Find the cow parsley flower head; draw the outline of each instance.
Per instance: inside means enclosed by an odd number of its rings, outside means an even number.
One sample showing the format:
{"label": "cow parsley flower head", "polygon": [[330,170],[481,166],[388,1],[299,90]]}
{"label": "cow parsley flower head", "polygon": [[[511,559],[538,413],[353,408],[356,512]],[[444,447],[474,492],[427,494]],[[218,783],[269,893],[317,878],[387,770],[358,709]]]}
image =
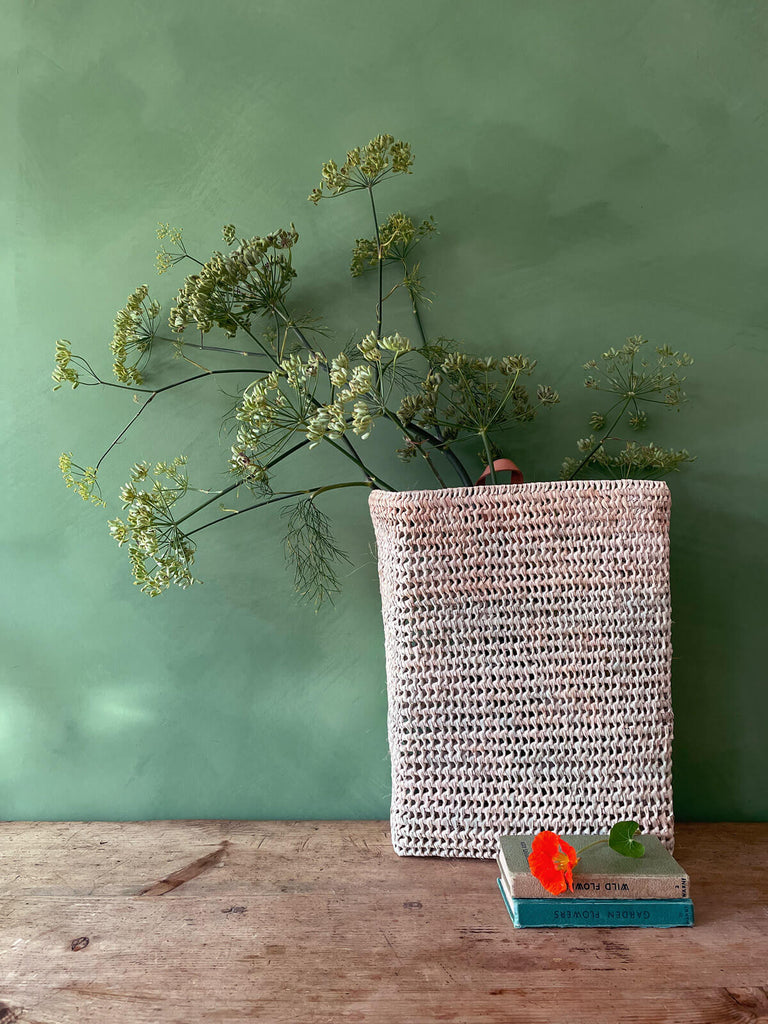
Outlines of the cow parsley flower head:
{"label": "cow parsley flower head", "polygon": [[392,352],[398,356],[402,355],[411,350],[411,344],[409,339],[397,333],[389,336],[382,337],[378,342],[379,347],[383,350]]}
{"label": "cow parsley flower head", "polygon": [[271,315],[284,301],[290,285],[296,274],[291,262],[291,250],[298,240],[298,233],[292,223],[289,228],[242,240],[227,255],[217,252],[184,281],[169,315],[169,325],[172,331],[181,335],[190,323],[203,333],[207,333],[215,326],[221,327],[229,337],[233,337],[252,313],[267,313]]}
{"label": "cow parsley flower head", "polygon": [[115,315],[113,339],[110,346],[114,358],[113,369],[116,380],[127,386],[140,386],[144,381],[138,366],[148,354],[157,331],[157,321],[160,311],[160,304],[148,298],[148,287],[142,284],[129,296],[125,306]]}
{"label": "cow parsley flower head", "polygon": [[352,256],[350,271],[353,277],[357,277],[378,265],[379,251],[384,262],[406,261],[416,245],[437,230],[433,217],[426,218],[417,226],[409,216],[399,211],[390,215],[379,228],[379,242],[374,238],[360,238],[356,240]]}
{"label": "cow parsley flower head", "polygon": [[173,512],[174,505],[187,493],[188,482],[185,470],[186,457],[178,456],[170,462],[158,462],[153,468],[146,462],[136,464],[121,492],[125,518],[116,518],[108,522],[111,535],[121,547],[127,544],[129,559],[135,584],[148,596],[157,596],[173,584],[185,589],[196,581],[191,571],[195,553],[195,543],[181,530]]}
{"label": "cow parsley flower head", "polygon": [[165,247],[156,252],[156,266],[158,274],[164,273],[188,256],[182,238],[182,229],[172,228],[166,223],[159,223],[157,230],[157,238],[162,241],[167,239],[175,249],[169,252]]}
{"label": "cow parsley flower head", "polygon": [[74,390],[80,383],[80,378],[77,369],[71,365],[72,355],[70,344],[67,340],[60,339],[56,342],[55,351],[55,366],[52,374],[52,378],[55,384],[53,391],[59,390],[64,382],[69,382]]}
{"label": "cow parsley flower head", "polygon": [[322,180],[319,186],[313,189],[308,197],[315,205],[321,198],[336,196],[351,190],[372,187],[389,174],[402,173],[409,173],[414,160],[409,144],[400,140],[395,140],[391,134],[380,134],[363,147],[356,147],[348,152],[345,160],[340,167],[333,159],[322,164]]}
{"label": "cow parsley flower head", "polygon": [[82,467],[73,462],[72,452],[60,454],[59,465],[65,483],[68,489],[71,489],[85,501],[90,502],[98,507],[106,507],[106,503],[101,496],[97,478],[97,469],[92,466]]}

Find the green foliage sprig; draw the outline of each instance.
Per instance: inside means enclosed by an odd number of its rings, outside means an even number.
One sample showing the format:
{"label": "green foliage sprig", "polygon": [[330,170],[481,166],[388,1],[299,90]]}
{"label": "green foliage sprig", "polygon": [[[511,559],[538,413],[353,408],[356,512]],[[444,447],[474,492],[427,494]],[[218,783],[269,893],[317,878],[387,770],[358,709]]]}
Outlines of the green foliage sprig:
{"label": "green foliage sprig", "polygon": [[[53,387],[106,387],[130,394],[139,407],[92,467],[79,467],[66,452],[59,462],[66,484],[87,502],[104,505],[97,477],[101,466],[151,404],[167,392],[222,375],[241,374],[232,417],[235,432],[228,461],[232,482],[221,489],[197,489],[189,485],[184,455],[162,463],[137,462],[120,493],[124,514],[109,521],[110,534],[127,550],[135,583],[149,596],[197,582],[192,572],[199,532],[248,512],[280,504],[285,525],[284,548],[299,592],[318,605],[338,592],[345,554],[336,543],[322,501],[326,493],[348,487],[395,489],[365,452],[368,439],[378,430],[390,430],[399,457],[419,461],[438,487],[471,485],[485,463],[491,467],[490,483],[497,483],[492,462],[503,452],[508,432],[530,422],[541,409],[558,404],[559,395],[549,384],[530,384],[537,361],[514,351],[499,358],[472,355],[454,338],[428,337],[421,314],[431,302],[418,258],[421,244],[437,232],[432,216],[415,219],[400,209],[379,220],[375,192],[387,178],[411,173],[414,158],[409,144],[384,133],[349,151],[341,166],[331,159],[322,166],[322,181],[309,195],[311,203],[367,191],[374,233],[354,241],[350,270],[354,279],[375,275],[375,321],[350,344],[329,353],[323,323],[293,305],[294,253],[300,237],[294,224],[262,236],[239,237],[234,224],[222,228],[223,250],[202,259],[188,250],[181,229],[160,224],[157,270],[162,275],[179,266],[190,268],[167,312],[168,335],[161,333],[161,304],[140,284],[116,315],[111,347],[114,380],[105,379],[63,339],[56,343]],[[672,471],[691,456],[630,440],[618,451],[615,433],[623,417],[633,431],[645,428],[649,402],[677,408],[684,399],[679,371],[691,358],[660,347],[655,364],[642,359],[643,339],[635,338],[589,365],[588,387],[609,394],[612,405],[589,419],[594,433],[578,442],[579,458],[565,459],[565,476],[588,472],[647,475]],[[291,489],[277,488],[283,462],[310,459],[317,448],[332,450],[355,479],[330,479]],[[151,370],[152,353],[165,346],[195,370],[188,376],[163,382]],[[397,322],[384,332],[384,304],[402,288],[408,294],[415,334]],[[211,352],[235,358],[237,367],[210,369],[204,361]]]}

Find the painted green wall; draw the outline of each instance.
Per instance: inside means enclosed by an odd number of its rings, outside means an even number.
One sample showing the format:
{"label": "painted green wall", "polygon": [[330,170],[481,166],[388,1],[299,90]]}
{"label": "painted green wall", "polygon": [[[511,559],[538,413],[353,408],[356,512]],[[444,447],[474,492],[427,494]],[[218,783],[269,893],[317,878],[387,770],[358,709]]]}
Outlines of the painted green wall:
{"label": "painted green wall", "polygon": [[[636,332],[694,353],[689,406],[660,437],[699,453],[698,464],[672,481],[676,807],[679,818],[764,818],[768,812],[765,655],[766,307],[765,189],[768,178],[768,85],[764,67],[768,14],[762,2],[565,0],[371,2],[148,0],[17,0],[4,6],[3,136],[8,162],[2,178],[4,443],[2,677],[0,704],[0,818],[383,817],[389,793],[381,623],[365,502],[356,491],[331,498],[356,568],[338,605],[319,614],[295,604],[279,551],[280,517],[247,518],[208,533],[197,564],[206,586],[149,601],[131,586],[124,557],[107,535],[103,515],[64,491],[55,462],[63,448],[90,462],[136,407],[92,390],[49,392],[53,340],[62,335],[105,368],[112,316],[136,284],[146,281],[165,299],[175,283],[153,275],[154,227],[161,220],[185,226],[188,243],[200,252],[218,246],[223,222],[259,234],[294,219],[301,234],[297,299],[328,317],[341,336],[371,327],[370,292],[346,276],[350,239],[369,230],[367,210],[355,198],[314,208],[304,201],[323,160],[386,130],[413,142],[417,174],[385,186],[382,207],[436,215],[442,234],[423,259],[436,299],[428,326],[494,352],[523,349],[540,360],[540,375],[569,399],[533,427],[512,453],[534,479],[553,477],[592,408],[579,367],[584,360]],[[191,477],[203,485],[220,482],[227,448],[215,428],[228,399],[206,382],[197,393],[150,411],[104,473],[110,498],[133,460],[189,453]],[[390,310],[390,326],[410,331],[405,308]]]}

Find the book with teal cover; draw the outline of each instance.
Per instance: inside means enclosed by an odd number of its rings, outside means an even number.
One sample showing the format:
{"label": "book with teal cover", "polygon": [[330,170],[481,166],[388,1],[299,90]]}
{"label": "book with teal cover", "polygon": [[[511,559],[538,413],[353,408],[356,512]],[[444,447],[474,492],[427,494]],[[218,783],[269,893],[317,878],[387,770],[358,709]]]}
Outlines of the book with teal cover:
{"label": "book with teal cover", "polygon": [[[606,844],[600,844],[587,851],[573,871],[573,892],[568,893],[566,898],[609,899],[678,899],[690,897],[690,882],[687,874],[655,835],[641,835],[636,838],[645,848],[645,856],[638,858],[622,857]],[[531,872],[527,859],[533,842],[533,835],[509,835],[501,837],[498,860],[501,876],[510,895],[515,898],[562,899],[549,893]],[[590,835],[569,836],[562,838],[578,850],[602,837]]]}
{"label": "book with teal cover", "polygon": [[621,900],[559,897],[555,900],[534,898],[519,899],[508,896],[500,877],[497,884],[515,928],[538,928],[591,927],[611,928],[626,927],[659,928],[688,927],[693,925],[693,905],[691,899],[665,899]]}

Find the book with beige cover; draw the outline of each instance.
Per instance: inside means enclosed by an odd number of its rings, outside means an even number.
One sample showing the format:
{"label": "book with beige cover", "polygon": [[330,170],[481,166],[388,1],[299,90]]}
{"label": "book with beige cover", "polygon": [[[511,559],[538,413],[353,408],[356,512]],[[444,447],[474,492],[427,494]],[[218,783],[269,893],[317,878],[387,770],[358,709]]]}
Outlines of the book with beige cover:
{"label": "book with beige cover", "polygon": [[[690,884],[688,876],[655,835],[643,835],[636,838],[645,848],[645,856],[638,858],[622,857],[605,843],[588,850],[573,871],[573,891],[565,894],[568,898],[579,897],[593,899],[685,899],[690,897]],[[533,835],[502,836],[497,859],[506,890],[511,897],[517,899],[562,899],[547,892],[530,870],[528,861]],[[561,837],[577,850],[602,837],[594,835],[568,836]]]}

